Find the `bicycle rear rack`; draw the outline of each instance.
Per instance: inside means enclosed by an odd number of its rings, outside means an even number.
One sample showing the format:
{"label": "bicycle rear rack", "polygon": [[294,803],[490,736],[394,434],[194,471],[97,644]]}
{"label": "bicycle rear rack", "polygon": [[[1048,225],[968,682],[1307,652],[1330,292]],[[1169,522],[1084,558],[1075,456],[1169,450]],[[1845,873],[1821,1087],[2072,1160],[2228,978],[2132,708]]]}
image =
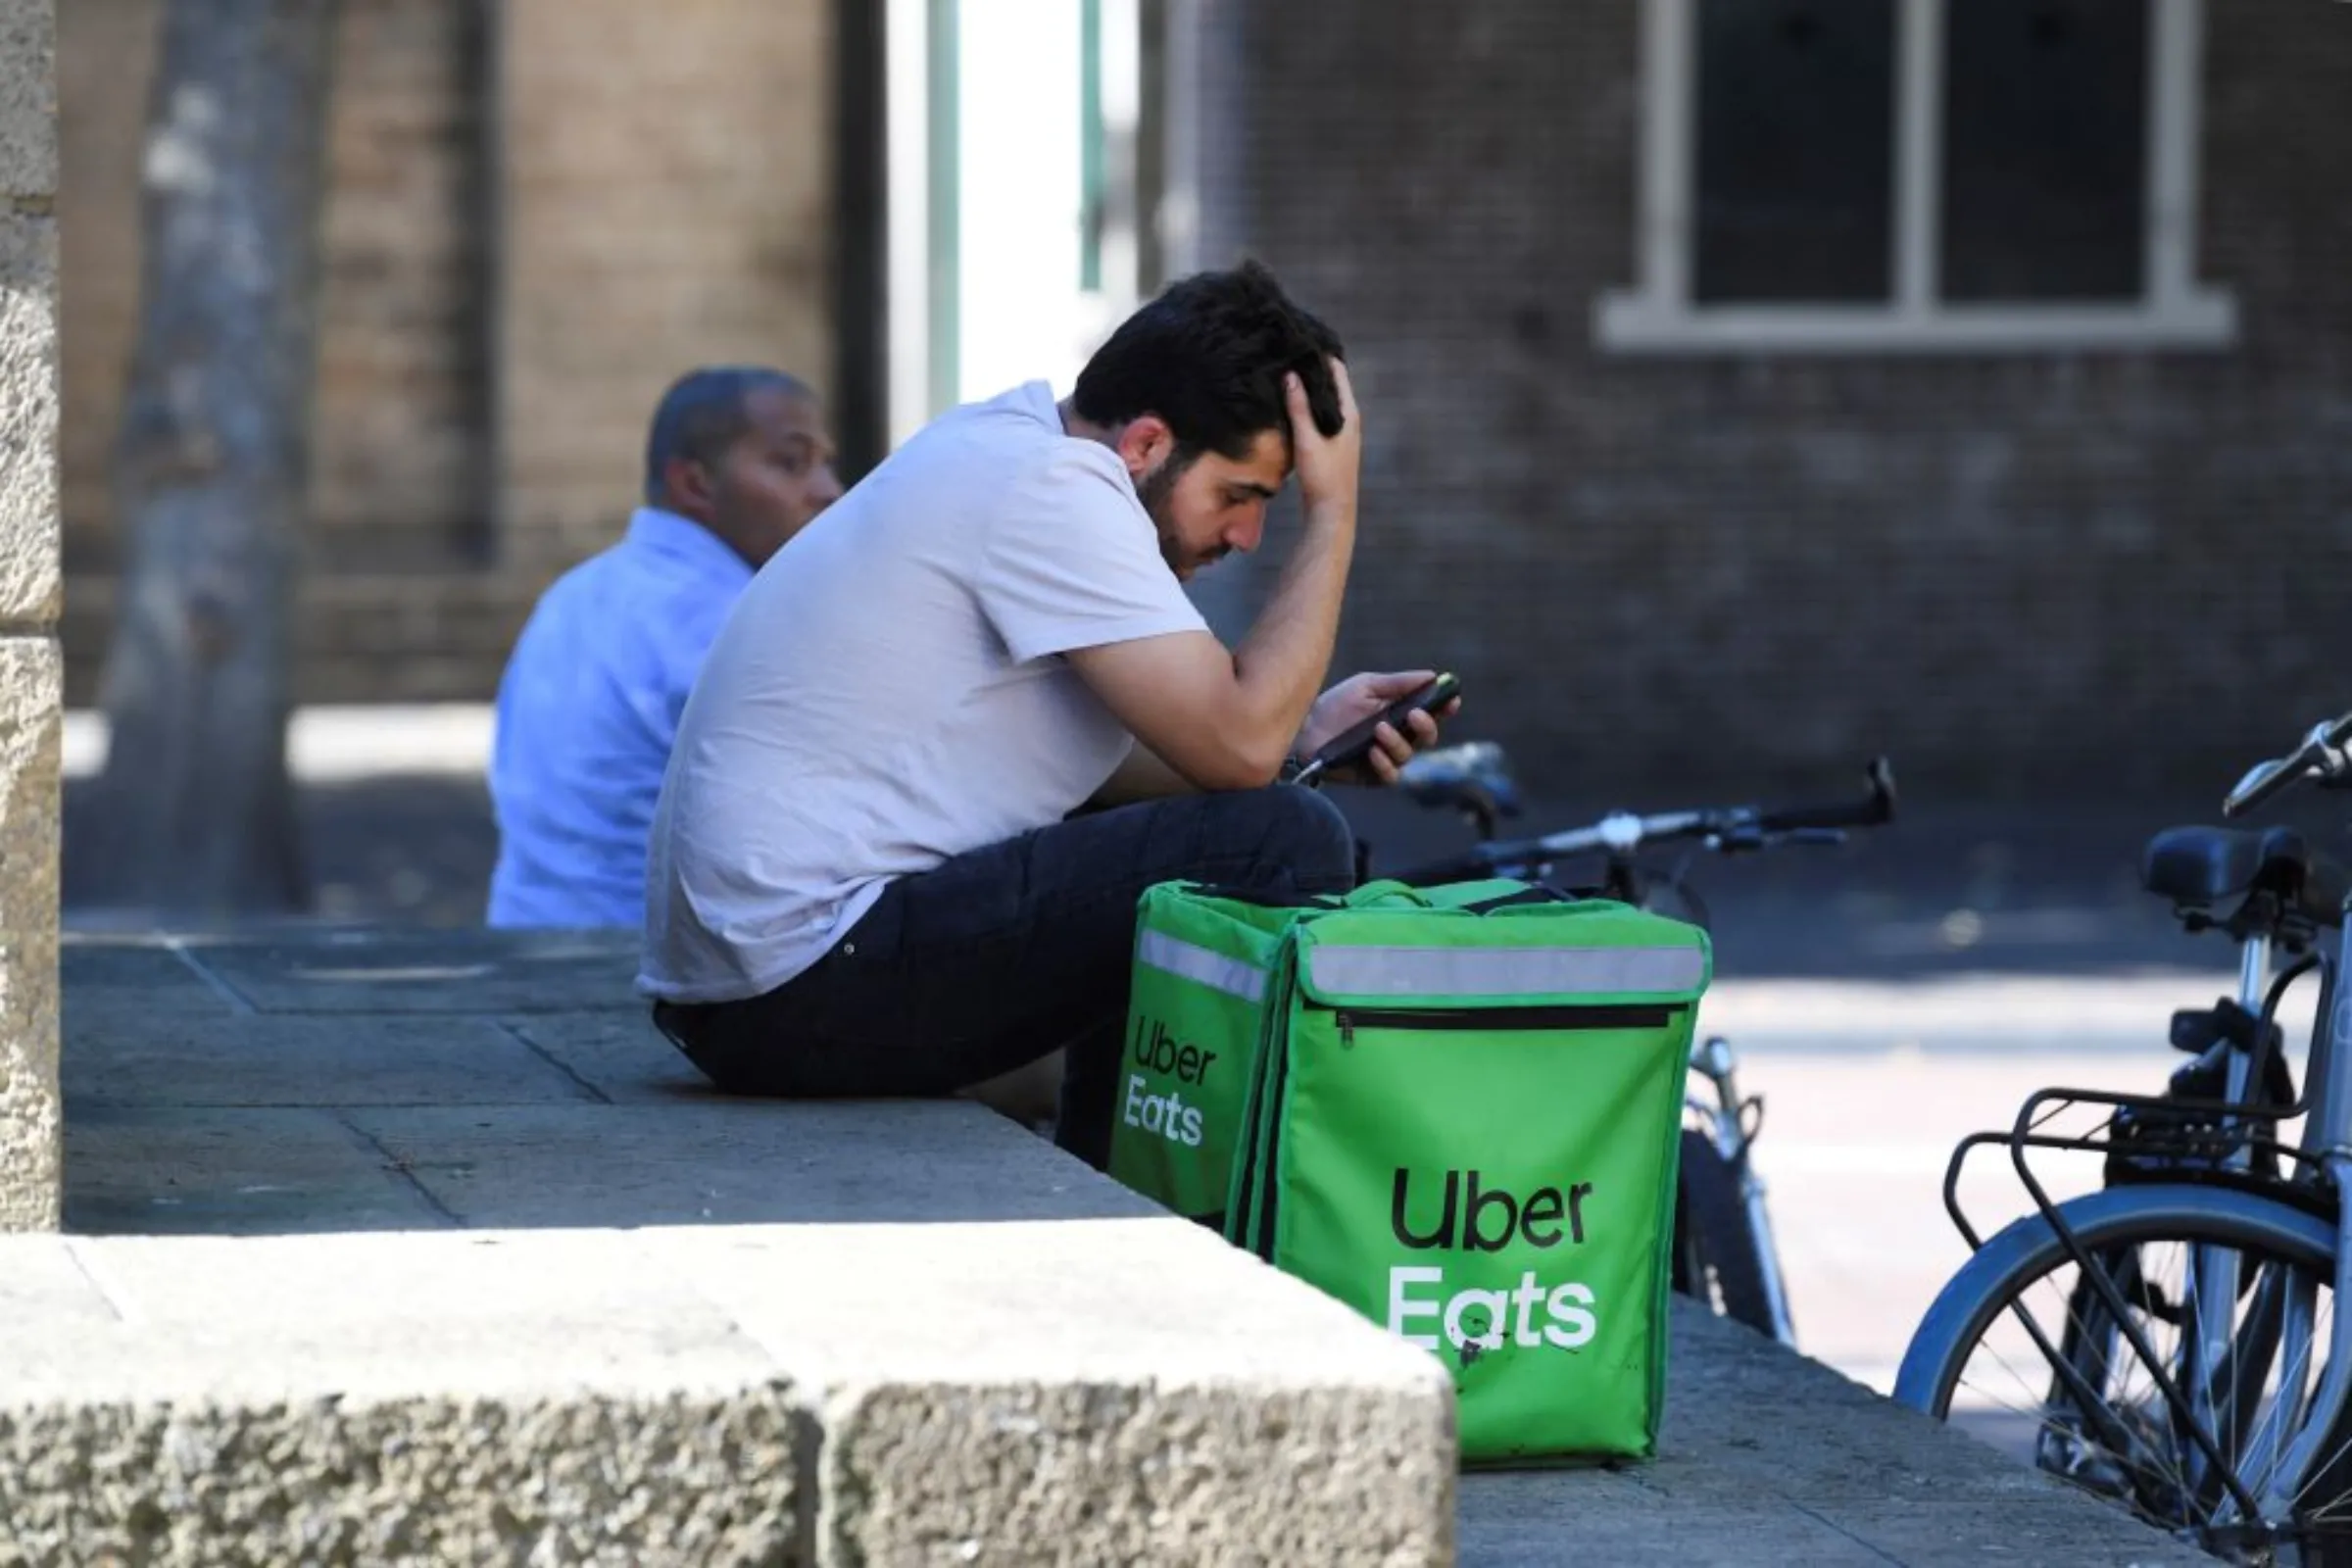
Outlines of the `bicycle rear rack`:
{"label": "bicycle rear rack", "polygon": [[[2115,1186],[2166,1181],[2238,1188],[2327,1213],[2320,1156],[2278,1139],[2276,1125],[2305,1112],[2301,1102],[2290,1106],[2051,1087],[2028,1098],[2011,1129],[1971,1134],[1956,1146],[1944,1175],[1943,1196],[1945,1210],[1973,1252],[1984,1243],[1960,1204],[1959,1186],[1970,1155],[1981,1147],[2006,1145],[2020,1181],[2041,1214],[2064,1240],[2072,1234],[2028,1159],[2030,1150],[2102,1154],[2106,1183]],[[2093,1130],[2075,1135],[2042,1130],[2072,1108],[2105,1105],[2111,1113]],[[2297,1174],[2281,1175],[2282,1164]]]}

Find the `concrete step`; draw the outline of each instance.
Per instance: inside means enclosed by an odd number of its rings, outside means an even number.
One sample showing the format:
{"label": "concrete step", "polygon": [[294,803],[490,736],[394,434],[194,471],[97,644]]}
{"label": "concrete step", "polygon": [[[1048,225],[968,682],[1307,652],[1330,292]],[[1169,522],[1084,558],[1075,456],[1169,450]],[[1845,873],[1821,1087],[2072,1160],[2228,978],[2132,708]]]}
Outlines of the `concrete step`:
{"label": "concrete step", "polygon": [[[31,1562],[112,1548],[129,1561],[940,1562],[1027,1560],[1050,1542],[1058,1560],[1444,1562],[1451,1553],[1454,1489],[1450,1396],[1438,1363],[1183,1221],[1156,1214],[1001,1118],[969,1104],[772,1107],[751,1118],[689,1114],[671,1129],[670,1158],[636,1159],[653,1140],[638,1111],[605,1108],[634,1128],[491,1128],[488,1109],[438,1112],[390,1154],[352,1141],[352,1158],[445,1195],[452,1220],[335,1234],[12,1237],[0,1250],[0,1519]],[[229,1130],[252,1153],[236,1170],[160,1162],[156,1173],[208,1217],[285,1213],[237,1201],[267,1184],[340,1206],[350,1188],[308,1164],[262,1184],[275,1128],[251,1118]],[[712,1196],[762,1220],[660,1219]],[[609,1194],[624,1223],[589,1226]]]}

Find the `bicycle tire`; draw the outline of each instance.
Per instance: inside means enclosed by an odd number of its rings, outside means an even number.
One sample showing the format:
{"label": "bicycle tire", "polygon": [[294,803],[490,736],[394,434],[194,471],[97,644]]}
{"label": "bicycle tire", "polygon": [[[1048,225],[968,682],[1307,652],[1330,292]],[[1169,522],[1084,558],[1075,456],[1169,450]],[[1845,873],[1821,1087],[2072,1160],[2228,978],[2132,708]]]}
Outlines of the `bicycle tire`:
{"label": "bicycle tire", "polygon": [[1674,1289],[1715,1307],[1724,1315],[1771,1338],[1777,1334],[1758,1242],[1748,1224],[1738,1172],[1701,1131],[1684,1128],[1677,1195]]}
{"label": "bicycle tire", "polygon": [[[2267,1250],[2284,1261],[2332,1277],[2335,1231],[2331,1221],[2282,1200],[2236,1190],[2181,1184],[2154,1184],[2098,1191],[2058,1205],[2084,1252],[2132,1248],[2158,1240],[2192,1241]],[[1987,1240],[1945,1284],[1921,1319],[1902,1360],[1891,1394],[1894,1401],[1938,1420],[1947,1420],[1956,1385],[1990,1325],[2047,1275],[2074,1257],[2049,1221],[2037,1211],[2021,1217]],[[2352,1491],[2352,1463],[2340,1456],[2315,1480],[2320,1495],[2330,1498]],[[2328,1542],[2302,1555],[2306,1568],[2342,1568],[2352,1560],[2343,1543]]]}

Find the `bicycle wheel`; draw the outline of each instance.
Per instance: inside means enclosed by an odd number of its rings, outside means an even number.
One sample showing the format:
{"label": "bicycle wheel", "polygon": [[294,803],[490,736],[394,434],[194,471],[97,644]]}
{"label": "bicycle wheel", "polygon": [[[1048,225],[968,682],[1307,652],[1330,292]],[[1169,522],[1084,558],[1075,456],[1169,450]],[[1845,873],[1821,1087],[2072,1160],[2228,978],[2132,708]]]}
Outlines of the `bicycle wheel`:
{"label": "bicycle wheel", "polygon": [[1677,1197],[1673,1288],[1710,1305],[1713,1310],[1772,1338],[1778,1335],[1758,1239],[1749,1224],[1737,1171],[1699,1130],[1684,1128]]}
{"label": "bicycle wheel", "polygon": [[[1946,1285],[1922,1320],[1898,1372],[1894,1399],[1963,1430],[2232,1561],[2278,1561],[2266,1553],[2285,1545],[2305,1567],[2352,1565],[2352,1464],[2343,1422],[2319,1448],[2301,1490],[2279,1516],[2247,1521],[2233,1502],[2230,1477],[2260,1501],[2292,1441],[2332,1348],[2333,1224],[2297,1207],[2252,1194],[2180,1184],[2105,1190],[2061,1205],[2084,1256],[2117,1291],[2122,1319],[2042,1215],[2027,1215],[1991,1238]],[[2220,1253],[2237,1262],[2239,1287],[2228,1325],[2197,1322],[2194,1260]],[[2131,1342],[2135,1332],[2197,1414],[2182,1420]],[[2207,1442],[2228,1467],[2227,1476],[2207,1458]]]}

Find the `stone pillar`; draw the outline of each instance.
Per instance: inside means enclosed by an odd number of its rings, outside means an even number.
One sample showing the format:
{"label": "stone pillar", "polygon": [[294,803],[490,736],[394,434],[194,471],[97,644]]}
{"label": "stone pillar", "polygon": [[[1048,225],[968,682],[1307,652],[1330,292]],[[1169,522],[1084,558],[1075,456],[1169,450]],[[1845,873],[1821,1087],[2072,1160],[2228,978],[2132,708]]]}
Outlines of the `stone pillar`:
{"label": "stone pillar", "polygon": [[58,877],[61,662],[56,633],[61,605],[56,441],[58,393],[54,0],[0,0],[0,1230],[55,1229],[60,1219],[61,1113],[58,1074]]}

